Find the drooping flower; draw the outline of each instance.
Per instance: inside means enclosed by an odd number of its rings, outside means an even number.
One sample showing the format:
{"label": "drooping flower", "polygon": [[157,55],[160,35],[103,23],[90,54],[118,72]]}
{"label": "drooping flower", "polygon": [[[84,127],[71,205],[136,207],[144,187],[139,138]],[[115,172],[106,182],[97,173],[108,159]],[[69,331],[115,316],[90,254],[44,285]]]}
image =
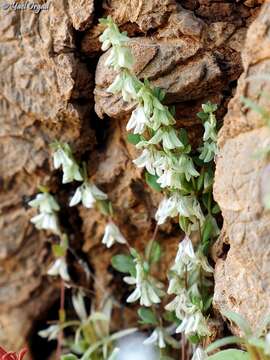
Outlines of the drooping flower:
{"label": "drooping flower", "polygon": [[132,75],[125,71],[123,71],[119,74],[118,74],[112,84],[108,87],[107,92],[115,94],[122,92],[122,96],[124,101],[129,102],[136,98],[137,94],[136,87],[138,83],[138,81]]}
{"label": "drooping flower", "polygon": [[134,302],[140,299],[140,305],[148,307],[154,304],[160,303],[161,299],[160,298],[165,293],[161,290],[162,284],[158,282],[146,273],[140,261],[137,261],[136,266],[136,277],[125,277],[124,280],[127,284],[136,286],[135,289],[128,298],[127,301],[129,303]]}
{"label": "drooping flower", "polygon": [[82,322],[86,321],[88,317],[84,302],[83,296],[82,296],[81,292],[77,292],[77,293],[72,295],[72,303],[75,310],[78,316]]}
{"label": "drooping flower", "polygon": [[56,213],[41,213],[37,215],[33,217],[32,217],[30,221],[34,224],[37,229],[42,230],[48,230],[56,234],[60,234],[61,232],[59,225],[58,218],[55,214]]}
{"label": "drooping flower", "polygon": [[139,105],[135,110],[133,110],[132,114],[128,122],[126,127],[127,131],[134,129],[133,132],[135,134],[142,134],[145,130],[148,123],[149,122],[144,110],[144,107]]}
{"label": "drooping flower", "polygon": [[218,153],[218,148],[216,143],[214,142],[204,142],[203,147],[200,148],[201,155],[198,157],[202,160],[206,163],[207,163],[213,160],[214,158]]}
{"label": "drooping flower", "polygon": [[43,338],[47,338],[49,341],[54,340],[56,340],[58,337],[59,332],[61,331],[61,327],[57,324],[58,325],[51,325],[47,328],[38,332],[38,335]]}
{"label": "drooping flower", "polygon": [[140,156],[137,159],[133,160],[133,162],[137,167],[141,168],[145,167],[148,172],[153,175],[155,175],[156,174],[155,169],[155,165],[156,159],[158,156],[158,151],[149,147],[149,149],[144,149]]}
{"label": "drooping flower", "polygon": [[38,208],[40,212],[50,213],[57,212],[60,210],[59,204],[57,202],[51,194],[47,192],[43,193],[41,193],[37,194],[35,199],[31,200],[29,203],[30,206],[34,208]]}
{"label": "drooping flower", "polygon": [[66,143],[63,144],[58,142],[51,145],[54,151],[53,154],[53,158],[54,168],[57,169],[61,167],[62,167],[63,173],[63,178],[62,180],[63,184],[71,182],[75,180],[80,181],[84,180],[83,179],[79,166],[73,156],[70,146]]}
{"label": "drooping flower", "polygon": [[47,272],[48,275],[53,276],[59,276],[65,281],[70,281],[70,277],[68,273],[67,265],[64,257],[59,257],[61,258],[57,258]]}
{"label": "drooping flower", "polygon": [[191,240],[187,235],[180,243],[178,249],[177,255],[176,256],[174,265],[172,266],[172,270],[176,271],[178,275],[182,276],[184,272],[188,272],[192,270],[196,264],[197,259],[196,258]]}
{"label": "drooping flower", "polygon": [[77,188],[70,202],[70,206],[74,206],[82,202],[83,206],[87,208],[92,208],[96,202],[96,201],[101,200],[105,200],[109,197],[99,189],[98,189],[96,185],[88,181],[85,181],[84,183]]}
{"label": "drooping flower", "polygon": [[197,309],[196,305],[193,304],[190,300],[189,295],[187,291],[183,286],[182,288],[172,301],[165,306],[165,309],[172,312],[175,312],[176,316],[179,320],[183,320],[187,314],[191,314],[195,312]]}
{"label": "drooping flower", "polygon": [[133,58],[130,49],[125,47],[118,46],[114,46],[110,51],[110,53],[105,63],[106,66],[110,66],[114,68],[116,70],[123,68],[131,69],[133,65]]}
{"label": "drooping flower", "polygon": [[200,175],[195,168],[192,160],[190,156],[183,154],[179,157],[178,161],[177,166],[174,166],[174,170],[181,174],[181,173],[185,174],[186,180],[189,181],[192,177],[196,177]]}
{"label": "drooping flower", "polygon": [[102,19],[100,22],[105,25],[107,26],[100,37],[99,38],[100,42],[102,42],[102,50],[105,51],[109,49],[112,45],[121,46],[119,45],[124,45],[129,41],[129,37],[125,34],[127,33],[120,32],[118,27],[113,21],[110,17],[106,19]]}
{"label": "drooping flower", "polygon": [[150,345],[154,344],[161,348],[161,349],[166,347],[165,339],[164,336],[164,332],[162,328],[156,328],[149,337],[145,340],[144,340],[143,344],[146,345]]}
{"label": "drooping flower", "polygon": [[57,213],[60,209],[58,204],[52,195],[47,192],[37,194],[36,198],[29,202],[29,205],[34,208],[38,208],[39,212],[36,216],[32,217],[30,221],[34,224],[37,229],[48,230],[56,234],[60,234],[61,232],[58,219]]}
{"label": "drooping flower", "polygon": [[191,315],[186,315],[183,319],[181,323],[176,330],[176,333],[184,333],[188,336],[190,335],[197,334],[200,336],[205,336],[209,335],[209,330],[206,319],[205,318],[201,312],[201,311],[198,310],[194,313],[189,314]]}
{"label": "drooping flower", "polygon": [[178,212],[178,194],[174,194],[168,198],[167,197],[163,199],[160,203],[157,211],[155,217],[156,220],[159,226],[165,222],[168,217],[173,217],[177,216]]}
{"label": "drooping flower", "polygon": [[154,136],[147,142],[150,144],[158,144],[162,142],[162,145],[164,149],[170,150],[178,148],[183,148],[184,146],[178,137],[176,132],[174,128],[170,127],[168,128],[162,128],[158,129]]}
{"label": "drooping flower", "polygon": [[124,237],[121,233],[119,229],[114,223],[111,222],[107,224],[105,228],[105,232],[102,241],[102,243],[108,247],[106,248],[109,248],[116,243],[124,244],[126,243],[126,239]]}
{"label": "drooping flower", "polygon": [[[157,131],[162,125],[167,126],[175,124],[175,121],[172,115],[166,107],[159,102],[159,101],[155,99],[156,101],[153,102],[153,106],[154,106],[153,110],[153,114],[151,118],[150,117],[149,127],[150,127],[155,131]],[[159,106],[157,106],[157,101],[159,104]]]}

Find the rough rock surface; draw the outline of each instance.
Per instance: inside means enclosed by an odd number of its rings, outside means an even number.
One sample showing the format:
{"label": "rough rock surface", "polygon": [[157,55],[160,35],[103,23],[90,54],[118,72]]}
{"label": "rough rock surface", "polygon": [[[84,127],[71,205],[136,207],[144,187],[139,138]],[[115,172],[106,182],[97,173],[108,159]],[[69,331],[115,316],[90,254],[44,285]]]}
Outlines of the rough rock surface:
{"label": "rough rock surface", "polygon": [[[215,289],[214,302],[218,311],[228,309],[240,313],[254,326],[270,312],[270,279],[269,275],[270,257],[269,245],[270,227],[270,212],[265,210],[262,203],[263,189],[261,185],[268,159],[257,156],[261,150],[270,144],[270,130],[264,123],[258,113],[246,109],[241,101],[241,96],[247,97],[266,109],[270,111],[270,83],[269,79],[270,67],[270,38],[269,34],[270,24],[270,5],[265,3],[259,16],[249,29],[245,46],[242,54],[244,71],[239,81],[236,94],[230,103],[228,113],[225,119],[224,125],[219,135],[220,152],[217,161],[217,166],[215,178],[215,197],[221,208],[224,219],[224,227],[223,232],[225,241],[230,247],[225,259],[218,259],[215,271]],[[269,172],[267,178],[269,182]]]}
{"label": "rough rock surface", "polygon": [[[152,235],[155,225],[153,220],[155,209],[161,195],[149,190],[140,171],[136,170],[131,161],[136,155],[134,147],[126,143],[125,123],[131,109],[118,98],[106,93],[106,88],[115,74],[101,66],[108,54],[101,55],[98,39],[102,29],[97,23],[98,17],[110,15],[133,37],[132,50],[136,58],[135,71],[140,77],[148,76],[152,83],[168,91],[167,102],[176,104],[176,112],[179,126],[186,126],[192,141],[196,142],[202,128],[196,119],[201,103],[209,99],[220,104],[219,119],[223,115],[242,69],[240,53],[248,26],[258,10],[259,1],[236,2],[204,0],[137,0],[114,0],[100,1],[58,0],[52,2],[48,11],[42,11],[38,14],[28,11],[0,10],[0,137],[0,254],[0,343],[13,350],[17,350],[26,342],[31,344],[31,337],[38,321],[45,318],[59,294],[56,282],[46,280],[46,270],[51,260],[50,243],[53,239],[35,230],[28,222],[33,213],[25,204],[36,193],[38,184],[47,182],[63,207],[61,219],[70,232],[72,245],[78,249],[82,244],[83,254],[95,272],[99,283],[105,288],[113,291],[117,285],[111,283],[112,275],[109,264],[110,252],[105,252],[100,243],[105,221],[96,210],[68,209],[64,206],[74,190],[73,185],[60,188],[60,173],[52,171],[48,143],[55,138],[67,141],[72,145],[78,158],[87,161],[89,173],[100,187],[107,192],[114,205],[118,221],[124,234],[129,234],[129,241],[142,249]],[[179,229],[173,224],[168,224],[160,229],[159,239],[166,250],[166,261],[170,262],[174,255],[179,236]],[[96,111],[103,119],[98,119],[93,109],[94,76],[96,76]],[[33,358],[41,360],[41,355],[32,354]],[[116,287],[116,293],[120,299],[122,295]],[[165,269],[160,269],[161,276],[165,276]],[[98,298],[103,293],[96,288]]]}

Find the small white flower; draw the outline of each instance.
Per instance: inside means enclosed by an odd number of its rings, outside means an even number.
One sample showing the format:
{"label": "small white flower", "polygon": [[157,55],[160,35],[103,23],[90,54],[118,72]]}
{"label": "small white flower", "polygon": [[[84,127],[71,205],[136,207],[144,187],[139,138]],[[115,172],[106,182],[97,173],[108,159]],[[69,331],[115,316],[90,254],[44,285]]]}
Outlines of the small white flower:
{"label": "small white flower", "polygon": [[192,160],[191,157],[188,156],[184,154],[182,154],[179,158],[177,165],[175,169],[175,170],[181,174],[184,173],[187,181],[191,181],[189,180],[193,177],[196,177],[200,175],[195,168]]}
{"label": "small white flower", "polygon": [[153,175],[155,175],[155,163],[158,152],[154,149],[150,148],[148,149],[144,149],[140,156],[137,159],[133,160],[133,162],[137,167],[141,168],[145,167],[148,172]]}
{"label": "small white flower", "polygon": [[56,212],[60,210],[60,208],[58,204],[52,195],[46,192],[47,193],[41,193],[37,194],[36,198],[29,202],[29,205],[34,208],[38,208],[40,212],[51,213],[55,211],[57,211]]}
{"label": "small white flower", "polygon": [[198,219],[202,225],[204,221],[204,216],[203,214],[199,203],[195,196],[189,195],[187,196],[183,196],[179,197],[178,207],[179,215],[185,217],[189,218],[194,217]]}
{"label": "small white flower", "polygon": [[73,294],[72,297],[72,303],[75,310],[78,316],[83,322],[87,320],[88,317],[87,314],[85,306],[83,297],[81,293],[79,291],[77,294]]}
{"label": "small white flower", "polygon": [[203,147],[200,148],[201,155],[198,157],[202,160],[206,163],[207,163],[213,160],[214,158],[218,153],[218,148],[216,143],[214,142],[204,142]]}
{"label": "small white flower", "polygon": [[142,134],[145,130],[148,122],[149,122],[144,110],[144,107],[139,105],[132,113],[132,114],[128,123],[126,127],[127,131],[129,131],[133,129],[134,134]]}
{"label": "small white flower", "polygon": [[70,202],[70,206],[74,206],[82,202],[83,206],[87,208],[92,208],[98,199],[99,200],[105,200],[108,198],[106,194],[99,189],[98,189],[96,185],[87,181],[84,182],[84,183],[77,188]]}
{"label": "small white flower", "polygon": [[206,319],[200,311],[196,311],[195,313],[188,315],[183,319],[181,325],[176,329],[176,333],[184,333],[187,335],[197,334],[200,336],[205,336],[209,335],[209,329],[207,325]]}
{"label": "small white flower", "polygon": [[58,325],[52,325],[45,329],[38,332],[38,335],[43,338],[47,338],[49,341],[52,340],[56,340],[58,337],[58,335],[61,330],[60,326]]}
{"label": "small white flower", "polygon": [[154,304],[160,303],[160,297],[163,296],[163,292],[161,289],[162,285],[146,274],[140,261],[137,261],[136,268],[136,277],[124,277],[124,281],[130,285],[136,285],[135,289],[128,298],[127,301],[129,303],[134,302],[140,299],[140,305],[148,307]]}
{"label": "small white flower", "polygon": [[[163,105],[157,100],[155,98],[154,105],[153,114],[150,120],[150,122],[149,127],[150,127],[155,131],[159,129],[161,125],[167,126],[175,124],[175,121],[172,115],[167,108]],[[157,106],[157,101],[159,104],[158,108]]]}
{"label": "small white flower", "polygon": [[109,55],[106,61],[105,60],[105,65],[109,67],[113,67],[116,70],[123,68],[131,69],[133,65],[133,58],[130,49],[129,49],[125,47],[114,46],[111,50]]}
{"label": "small white flower", "polygon": [[109,49],[111,45],[125,45],[129,40],[128,36],[125,33],[121,33],[118,28],[116,24],[115,25],[111,19],[107,19],[106,21],[106,25],[107,27],[99,38],[100,42],[102,42],[102,50],[105,51]]}
{"label": "small white flower", "polygon": [[159,226],[160,225],[164,223],[168,217],[173,217],[177,216],[178,212],[177,203],[178,205],[178,196],[175,194],[168,198],[164,198],[160,203],[158,209],[156,213],[155,218]]}
{"label": "small white flower", "polygon": [[48,230],[56,234],[60,234],[61,232],[59,225],[58,218],[55,214],[56,213],[41,213],[31,218],[31,223],[33,223],[37,229],[42,230]]}
{"label": "small white flower", "polygon": [[53,145],[55,149],[53,153],[53,161],[55,169],[62,167],[63,173],[63,177],[62,181],[64,184],[67,183],[74,181],[74,180],[81,181],[83,180],[80,170],[79,166],[78,165],[73,157],[71,149],[69,145],[65,143],[64,144],[58,143],[55,145]]}
{"label": "small white flower", "polygon": [[122,96],[124,101],[129,102],[134,99],[136,99],[137,94],[136,89],[136,79],[127,72],[126,71],[122,71],[119,75],[117,75],[113,83],[108,87],[107,92],[115,94],[121,92],[122,92]]}
{"label": "small white flower", "polygon": [[150,144],[155,144],[155,145],[161,142],[164,149],[173,150],[171,149],[179,148],[183,148],[184,146],[178,137],[176,131],[171,127],[167,129],[161,128],[155,133],[155,135],[147,142]]}
{"label": "small white flower", "polygon": [[172,268],[172,270],[176,271],[180,276],[186,271],[191,271],[194,267],[196,264],[196,258],[191,240],[187,235],[180,243],[179,245],[177,254],[175,259],[175,263]]}
{"label": "small white flower", "polygon": [[47,272],[48,275],[53,276],[59,276],[65,281],[70,281],[70,278],[68,273],[67,266],[65,259],[62,257],[57,259],[56,260],[52,265]]}
{"label": "small white flower", "polygon": [[207,360],[208,357],[206,352],[200,347],[198,347],[195,351],[191,360]]}
{"label": "small white flower", "polygon": [[161,328],[156,328],[149,337],[145,340],[144,340],[143,344],[146,345],[152,345],[152,344],[156,345],[161,349],[166,347],[165,339],[163,329]]}
{"label": "small white flower", "polygon": [[102,241],[102,243],[108,247],[106,248],[109,248],[116,243],[124,244],[126,243],[126,239],[124,237],[121,233],[119,229],[114,223],[111,222],[107,224],[105,228],[105,232]]}
{"label": "small white flower", "polygon": [[182,288],[178,295],[168,304],[164,308],[169,311],[175,312],[176,316],[179,320],[183,320],[187,314],[191,314],[195,312],[197,308],[194,304],[192,304],[189,298],[189,296],[185,288]]}

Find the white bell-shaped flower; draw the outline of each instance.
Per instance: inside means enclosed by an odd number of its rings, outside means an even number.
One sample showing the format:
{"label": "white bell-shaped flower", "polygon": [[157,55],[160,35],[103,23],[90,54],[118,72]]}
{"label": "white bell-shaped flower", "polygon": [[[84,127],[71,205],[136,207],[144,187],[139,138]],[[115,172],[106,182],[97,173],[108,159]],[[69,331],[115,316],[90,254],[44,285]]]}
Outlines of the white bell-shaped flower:
{"label": "white bell-shaped flower", "polygon": [[141,134],[145,131],[146,127],[149,122],[144,110],[144,107],[139,105],[135,110],[133,110],[132,114],[128,122],[126,127],[127,131],[129,131],[133,129],[134,134]]}
{"label": "white bell-shaped flower", "polygon": [[133,160],[133,162],[137,167],[141,168],[145,167],[148,172],[153,175],[155,175],[155,165],[156,158],[158,155],[158,154],[157,150],[150,148],[148,149],[144,149],[140,156],[137,159]]}
{"label": "white bell-shaped flower", "polygon": [[126,239],[124,237],[121,233],[118,227],[112,222],[111,222],[107,224],[105,228],[105,232],[103,237],[102,242],[108,249],[116,243],[124,244],[126,243]]}
{"label": "white bell-shaped flower", "polygon": [[61,331],[61,327],[58,325],[50,325],[49,327],[45,329],[38,332],[38,335],[43,338],[47,338],[49,341],[57,339],[60,331]]}
{"label": "white bell-shaped flower", "polygon": [[184,146],[178,137],[176,132],[174,128],[170,127],[166,128],[160,128],[155,134],[148,142],[150,144],[158,144],[161,142],[164,149],[170,150],[178,148],[183,148]]}
{"label": "white bell-shaped flower", "polygon": [[83,180],[81,172],[79,166],[73,156],[72,151],[69,145],[65,143],[64,144],[58,143],[55,145],[53,145],[54,150],[53,155],[53,161],[55,169],[62,167],[63,173],[63,177],[62,181],[64,184],[67,183],[74,181],[74,180],[81,181]]}
{"label": "white bell-shaped flower", "polygon": [[205,318],[202,313],[199,310],[194,313],[186,316],[176,330],[176,333],[184,333],[188,336],[190,335],[197,334],[200,336],[205,336],[209,335],[209,330],[206,319]]}
{"label": "white bell-shaped flower", "polygon": [[55,213],[49,213],[43,212],[45,213],[41,213],[31,218],[31,223],[33,223],[37,229],[42,230],[47,230],[52,232],[55,234],[59,235],[61,232],[61,230],[59,224],[58,218]]}
{"label": "white bell-shaped flower", "polygon": [[80,292],[76,292],[78,293],[72,295],[72,303],[75,310],[78,316],[82,322],[86,321],[88,317],[87,314],[83,297],[81,293]]}
{"label": "white bell-shaped flower", "polygon": [[56,212],[60,210],[60,208],[58,204],[52,195],[46,192],[45,193],[41,193],[37,194],[35,199],[31,200],[29,203],[30,206],[34,208],[38,208],[40,212],[51,213],[56,211]]}
{"label": "white bell-shaped flower", "polygon": [[149,337],[145,340],[144,340],[143,344],[146,345],[156,345],[161,349],[166,347],[164,332],[162,328],[156,328]]}
{"label": "white bell-shaped flower", "polygon": [[77,188],[70,202],[70,206],[74,206],[82,202],[83,206],[87,208],[93,208],[93,207],[97,200],[105,200],[109,197],[99,189],[98,189],[96,185],[90,182],[86,181],[84,183]]}
{"label": "white bell-shaped flower", "polygon": [[155,218],[159,226],[160,225],[164,223],[168,217],[173,217],[177,216],[178,212],[178,196],[175,194],[168,198],[164,198],[160,203],[158,209],[156,213]]}
{"label": "white bell-shaped flower", "polygon": [[61,258],[56,259],[54,263],[52,265],[47,272],[48,275],[53,276],[59,276],[65,281],[70,281],[70,277],[68,273],[67,265],[64,257],[59,257]]}
{"label": "white bell-shaped flower", "polygon": [[136,265],[136,277],[124,277],[124,281],[130,285],[136,285],[135,289],[128,298],[126,302],[131,303],[140,300],[140,305],[143,306],[149,307],[154,304],[160,303],[161,301],[160,297],[164,294],[161,289],[162,285],[146,274],[140,261],[138,261]]}

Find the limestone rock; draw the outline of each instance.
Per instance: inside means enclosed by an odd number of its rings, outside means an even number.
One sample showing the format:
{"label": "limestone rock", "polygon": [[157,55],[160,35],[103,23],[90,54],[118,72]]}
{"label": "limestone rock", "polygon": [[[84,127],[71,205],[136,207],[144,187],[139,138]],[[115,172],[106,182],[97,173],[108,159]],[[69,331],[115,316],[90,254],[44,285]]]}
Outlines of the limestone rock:
{"label": "limestone rock", "polygon": [[245,108],[241,100],[241,96],[247,97],[266,109],[270,111],[270,103],[269,96],[262,95],[270,92],[270,83],[269,79],[270,67],[269,29],[270,25],[270,5],[265,3],[259,16],[254,22],[249,29],[243,55],[244,72],[238,84],[236,95],[230,103],[224,125],[219,135],[220,152],[217,161],[217,167],[215,179],[215,197],[221,208],[224,219],[224,226],[223,230],[226,234],[227,240],[230,247],[225,259],[220,258],[217,262],[215,272],[215,289],[214,302],[218,311],[228,309],[239,313],[247,319],[254,326],[270,312],[270,279],[268,270],[270,265],[269,237],[270,233],[270,213],[263,208],[262,199],[261,177],[267,164],[266,158],[256,156],[264,147],[270,145],[270,130],[264,124],[259,114]]}

